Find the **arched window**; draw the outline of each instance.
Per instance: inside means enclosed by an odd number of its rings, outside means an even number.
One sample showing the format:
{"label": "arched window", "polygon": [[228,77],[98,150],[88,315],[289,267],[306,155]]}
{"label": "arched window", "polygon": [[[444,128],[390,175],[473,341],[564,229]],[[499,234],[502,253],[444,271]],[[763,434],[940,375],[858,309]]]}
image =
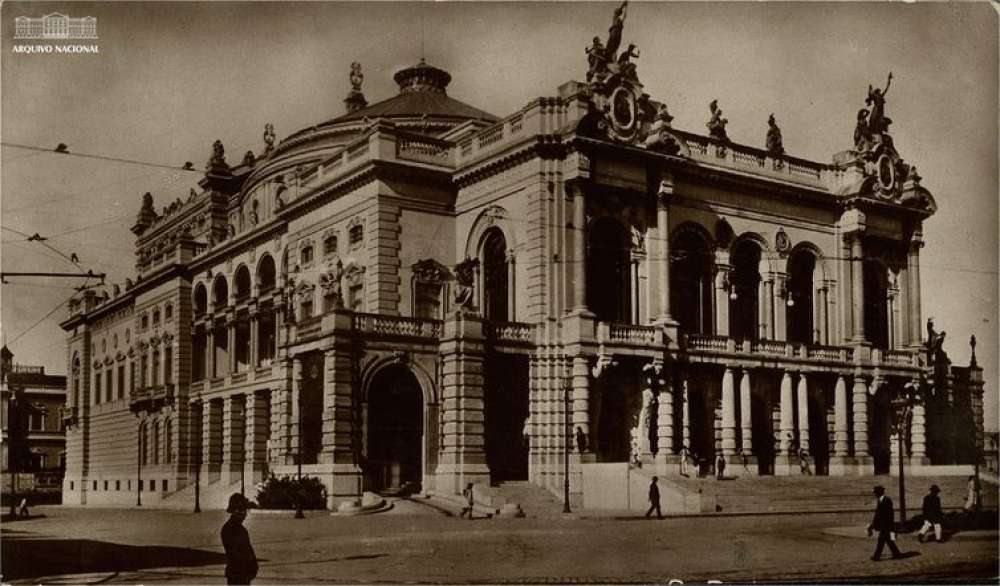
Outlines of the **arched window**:
{"label": "arched window", "polygon": [[735,245],[731,254],[732,274],[730,278],[730,336],[738,340],[757,340],[759,336],[759,308],[758,303],[761,278],[759,271],[761,252],[759,245],[751,240],[741,240]]}
{"label": "arched window", "polygon": [[213,302],[216,310],[226,307],[228,304],[228,285],[224,277],[220,276],[215,280],[213,291]]}
{"label": "arched window", "polygon": [[307,244],[301,248],[300,253],[300,264],[303,266],[308,266],[312,263],[313,257],[313,248],[311,244]]}
{"label": "arched window", "polygon": [[168,303],[165,307],[164,312],[164,321],[171,321],[173,317],[173,308],[172,304]]}
{"label": "arched window", "polygon": [[337,254],[338,250],[338,242],[336,234],[330,234],[325,237],[323,244],[323,248],[324,256],[328,256]]}
{"label": "arched window", "polygon": [[629,240],[625,227],[612,218],[601,218],[594,222],[589,232],[589,248],[587,258],[587,293],[588,307],[597,317],[598,321],[626,322],[630,320],[631,310],[630,306],[631,290],[629,267]]}
{"label": "arched window", "polygon": [[251,282],[249,270],[244,264],[237,269],[235,276],[234,283],[236,299],[238,301],[246,300],[251,295]]}
{"label": "arched window", "polygon": [[814,273],[816,262],[815,256],[807,250],[797,249],[790,256],[788,262],[788,278],[785,295],[787,322],[787,340],[794,343],[811,344],[817,339],[816,330],[814,326],[813,303]]}
{"label": "arched window", "polygon": [[257,275],[259,292],[262,294],[266,293],[274,289],[276,281],[276,273],[274,260],[269,254],[262,258],[258,267]]}
{"label": "arched window", "polygon": [[486,320],[505,321],[509,319],[508,308],[509,294],[507,274],[507,246],[505,237],[500,229],[495,227],[489,229],[484,235],[481,248],[483,272],[483,313]]}
{"label": "arched window", "polygon": [[679,323],[684,332],[692,334],[707,334],[712,332],[712,300],[713,294],[712,271],[712,258],[707,242],[697,233],[691,230],[686,230],[677,235],[672,247],[670,277],[671,314]]}
{"label": "arched window", "polygon": [[863,265],[864,295],[865,311],[864,330],[865,338],[874,348],[887,349],[889,344],[888,325],[888,275],[886,267],[880,262],[873,260],[866,260]]}
{"label": "arched window", "polygon": [[207,310],[207,294],[205,286],[202,284],[198,284],[195,289],[193,300],[194,302],[194,310],[196,315],[203,315]]}
{"label": "arched window", "polygon": [[160,314],[159,309],[154,309],[152,313],[152,322],[153,326],[155,326],[159,325],[160,321]]}

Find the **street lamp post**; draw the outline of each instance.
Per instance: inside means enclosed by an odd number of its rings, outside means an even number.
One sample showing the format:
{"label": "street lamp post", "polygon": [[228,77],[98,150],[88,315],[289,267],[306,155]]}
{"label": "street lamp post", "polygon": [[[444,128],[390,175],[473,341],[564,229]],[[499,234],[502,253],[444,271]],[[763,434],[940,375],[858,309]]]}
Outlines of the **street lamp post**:
{"label": "street lamp post", "polygon": [[565,377],[564,390],[564,416],[565,430],[564,439],[564,500],[563,513],[571,513],[569,501],[570,486],[569,467],[569,453],[571,444],[572,436],[570,412],[570,395],[572,388],[572,378],[568,372]]}
{"label": "street lamp post", "polygon": [[137,428],[137,507],[142,507],[142,501],[141,499],[143,482],[141,474],[142,470],[143,443],[142,439],[143,425],[140,418]]}
{"label": "street lamp post", "polygon": [[295,518],[300,519],[304,518],[301,500],[302,500],[302,463],[303,455],[302,444],[303,440],[302,423],[302,391],[300,382],[297,392],[296,402],[298,406],[297,429],[297,479],[296,502],[296,509]]}
{"label": "street lamp post", "polygon": [[[203,439],[201,439],[201,434],[197,434],[200,440],[195,447],[195,496],[194,513],[201,513],[200,502],[200,471],[202,464],[202,447]],[[196,423],[197,425],[201,425],[203,418],[199,410],[199,417]],[[203,405],[200,401],[196,404]]]}
{"label": "street lamp post", "polygon": [[909,419],[914,405],[919,401],[919,382],[912,381],[902,386],[901,390],[897,392],[890,402],[892,409],[893,417],[892,426],[898,443],[900,523],[904,526],[907,521],[905,489],[905,483],[904,456]]}

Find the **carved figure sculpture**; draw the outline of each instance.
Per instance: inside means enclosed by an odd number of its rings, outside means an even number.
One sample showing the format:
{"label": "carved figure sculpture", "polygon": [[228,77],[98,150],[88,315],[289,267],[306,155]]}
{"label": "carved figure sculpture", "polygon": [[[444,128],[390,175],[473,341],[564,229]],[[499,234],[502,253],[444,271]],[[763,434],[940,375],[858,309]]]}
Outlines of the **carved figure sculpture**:
{"label": "carved figure sculpture", "polygon": [[334,308],[339,309],[343,307],[343,299],[341,281],[344,271],[342,261],[338,258],[335,264],[331,266],[330,270],[320,275],[320,286],[323,291],[324,297],[332,299]]}
{"label": "carved figure sculpture", "polygon": [[598,36],[593,37],[593,44],[586,51],[588,58],[589,69],[586,76],[587,82],[591,82],[596,77],[600,80],[607,72],[607,66],[606,49]]}
{"label": "carved figure sculpture", "polygon": [[225,153],[224,146],[221,140],[215,140],[212,146],[213,153],[209,163],[209,167],[226,167],[228,166],[225,161]]}
{"label": "carved figure sculpture", "polygon": [[854,135],[854,139],[855,149],[859,151],[866,151],[871,141],[871,133],[868,124],[868,111],[862,107],[857,114],[857,120]]}
{"label": "carved figure sculpture", "polygon": [[621,53],[617,60],[620,74],[625,77],[632,78],[636,77],[636,64],[631,62],[631,58],[638,58],[639,54],[635,45],[630,43],[626,50]]}
{"label": "carved figure sculpture", "polygon": [[263,137],[265,145],[265,154],[270,153],[273,149],[276,136],[274,131],[274,127],[272,123],[266,123],[264,127]]}
{"label": "carved figure sculpture", "polygon": [[885,97],[889,89],[892,77],[891,71],[888,76],[887,83],[884,89],[874,88],[869,84],[868,95],[866,99],[866,105],[870,105],[870,113],[868,117],[868,126],[872,135],[888,132],[888,128],[891,123],[891,119],[885,116]]}
{"label": "carved figure sculpture", "polygon": [[784,154],[783,141],[781,131],[777,124],[773,113],[769,115],[768,124],[768,129],[766,137],[766,149],[769,154],[776,157]]}
{"label": "carved figure sculpture", "polygon": [[468,259],[468,258],[455,266],[455,270],[456,286],[454,294],[454,301],[462,310],[472,310],[474,307],[474,291],[475,269],[478,263],[475,259]]}
{"label": "carved figure sculpture", "polygon": [[711,115],[710,119],[706,124],[711,137],[724,141],[729,141],[725,127],[729,120],[722,117],[722,111],[717,104],[717,100],[712,100],[709,105]]}
{"label": "carved figure sculpture", "polygon": [[349,77],[352,87],[352,91],[359,92],[361,88],[364,78],[360,62],[353,62],[351,65],[351,69]]}
{"label": "carved figure sculpture", "polygon": [[615,10],[612,24],[609,29],[609,36],[605,53],[607,61],[612,62],[616,60],[617,51],[620,45],[625,17],[626,19],[627,0],[626,0]]}
{"label": "carved figure sculpture", "polygon": [[638,424],[639,448],[642,455],[651,453],[650,431],[652,422],[652,406],[654,397],[651,389],[647,387],[642,392],[642,401]]}

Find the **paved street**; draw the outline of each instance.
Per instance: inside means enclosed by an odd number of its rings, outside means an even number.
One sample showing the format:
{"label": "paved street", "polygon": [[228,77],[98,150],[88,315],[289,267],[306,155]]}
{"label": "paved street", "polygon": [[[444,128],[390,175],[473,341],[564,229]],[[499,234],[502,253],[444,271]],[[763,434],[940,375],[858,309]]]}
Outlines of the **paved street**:
{"label": "paved street", "polygon": [[[302,520],[256,512],[247,522],[262,567],[257,583],[492,582],[647,582],[723,580],[736,581],[864,579],[868,581],[928,579],[996,580],[998,564],[997,532],[960,532],[943,544],[918,544],[914,537],[901,536],[901,549],[915,553],[904,560],[869,562],[874,542],[862,536],[867,514],[841,514],[682,518],[662,520],[600,518],[464,520],[445,515],[421,502],[397,501],[392,511],[371,516],[339,517],[317,514]],[[46,517],[3,525],[2,561],[5,581],[16,583],[223,583],[224,555],[217,535],[225,514],[215,511],[199,514],[159,511],[42,508],[35,509]]]}

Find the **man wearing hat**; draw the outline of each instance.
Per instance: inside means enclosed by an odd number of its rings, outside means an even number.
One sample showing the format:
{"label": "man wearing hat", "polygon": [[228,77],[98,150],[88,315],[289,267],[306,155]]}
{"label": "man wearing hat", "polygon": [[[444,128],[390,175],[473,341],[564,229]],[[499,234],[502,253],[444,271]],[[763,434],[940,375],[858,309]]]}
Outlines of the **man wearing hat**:
{"label": "man wearing hat", "polygon": [[867,528],[867,532],[870,536],[874,530],[878,532],[876,549],[871,559],[875,561],[879,561],[884,545],[888,545],[894,559],[902,556],[893,538],[894,522],[894,510],[892,500],[885,495],[885,490],[883,486],[878,485],[872,490],[877,500],[876,510],[872,521]]}
{"label": "man wearing hat", "polygon": [[943,516],[940,499],[938,495],[940,491],[939,487],[935,484],[930,487],[929,492],[923,499],[922,509],[924,521],[923,525],[918,533],[918,541],[923,542],[925,537],[933,526],[936,541],[940,543],[942,539],[942,527],[941,523]]}
{"label": "man wearing hat", "polygon": [[250,584],[257,574],[258,568],[257,560],[247,530],[243,525],[248,509],[253,506],[241,493],[235,493],[230,496],[227,512],[231,515],[221,530],[221,537],[227,558],[226,571],[227,584]]}

